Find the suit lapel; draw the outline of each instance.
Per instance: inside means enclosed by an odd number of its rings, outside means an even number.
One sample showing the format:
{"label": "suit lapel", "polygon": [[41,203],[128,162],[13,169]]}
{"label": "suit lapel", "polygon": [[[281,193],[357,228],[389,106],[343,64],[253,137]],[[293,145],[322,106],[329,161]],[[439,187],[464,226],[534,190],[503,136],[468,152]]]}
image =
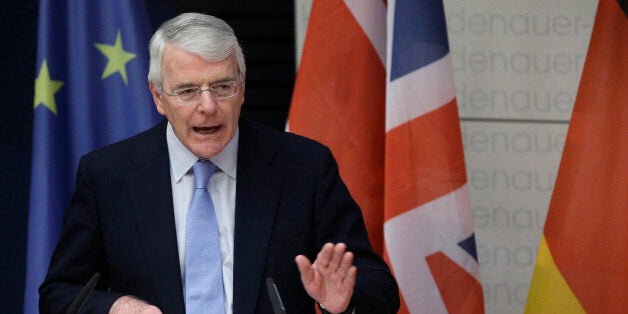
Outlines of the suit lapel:
{"label": "suit lapel", "polygon": [[185,312],[184,305],[173,209],[169,161],[165,132],[165,122],[151,131],[150,139],[138,146],[132,158],[139,170],[126,177],[127,186],[135,215],[139,235],[149,272],[163,311],[167,313]]}
{"label": "suit lapel", "polygon": [[264,142],[259,139],[263,136],[248,122],[241,120],[240,125],[240,135],[238,153],[238,168],[237,175],[234,247],[234,300],[233,307],[234,313],[254,313],[262,282],[266,279],[262,277],[273,224],[283,177],[278,174],[272,164],[277,149],[275,145],[270,145],[267,137]]}

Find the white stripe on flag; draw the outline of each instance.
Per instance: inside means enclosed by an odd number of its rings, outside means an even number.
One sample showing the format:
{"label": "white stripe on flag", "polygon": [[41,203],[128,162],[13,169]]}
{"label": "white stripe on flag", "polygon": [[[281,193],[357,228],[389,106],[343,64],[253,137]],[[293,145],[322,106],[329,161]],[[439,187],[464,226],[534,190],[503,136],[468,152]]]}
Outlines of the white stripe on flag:
{"label": "white stripe on flag", "polygon": [[469,208],[468,189],[467,184],[460,188],[432,201],[386,221],[384,228],[386,246],[392,268],[409,309],[417,310],[422,313],[446,313],[444,304],[425,258],[429,255],[441,251],[467,271],[479,281],[479,273],[475,259],[457,244],[470,236],[473,232],[472,220]]}
{"label": "white stripe on flag", "polygon": [[382,0],[345,0],[345,3],[355,18],[370,40],[376,51],[383,65],[385,64],[386,56],[386,6]]}
{"label": "white stripe on flag", "polygon": [[408,122],[416,118],[441,107],[452,100],[455,96],[455,88],[451,65],[450,55],[449,53],[442,58],[430,64],[393,81],[388,83],[386,99],[386,132],[400,125]]}

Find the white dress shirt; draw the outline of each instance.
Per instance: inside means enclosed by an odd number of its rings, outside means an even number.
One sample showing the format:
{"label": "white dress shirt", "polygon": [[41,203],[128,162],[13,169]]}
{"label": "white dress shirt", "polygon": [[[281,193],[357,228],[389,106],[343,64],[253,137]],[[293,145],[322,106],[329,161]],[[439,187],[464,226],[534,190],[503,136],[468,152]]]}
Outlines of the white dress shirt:
{"label": "white dress shirt", "polygon": [[[210,159],[219,169],[210,179],[208,189],[214,203],[217,221],[219,228],[224,292],[225,300],[225,314],[231,314],[233,301],[233,283],[235,206],[237,155],[239,135],[239,127],[233,138],[221,152]],[[193,164],[199,159],[181,143],[175,134],[170,123],[168,123],[166,135],[170,162],[170,173],[173,196],[174,213],[179,259],[183,284],[183,290],[185,294],[185,242],[187,209],[192,197],[194,177],[192,169]]]}

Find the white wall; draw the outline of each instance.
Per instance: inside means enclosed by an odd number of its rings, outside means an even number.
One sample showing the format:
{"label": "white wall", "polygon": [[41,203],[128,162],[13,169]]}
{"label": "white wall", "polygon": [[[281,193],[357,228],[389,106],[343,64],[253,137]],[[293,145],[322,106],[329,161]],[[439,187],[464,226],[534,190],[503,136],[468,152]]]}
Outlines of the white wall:
{"label": "white wall", "polygon": [[[561,155],[593,24],[597,1],[581,0],[525,1],[481,0],[444,0],[463,137],[480,266],[487,313],[523,313],[539,242]],[[295,0],[298,61],[306,28],[311,0]]]}

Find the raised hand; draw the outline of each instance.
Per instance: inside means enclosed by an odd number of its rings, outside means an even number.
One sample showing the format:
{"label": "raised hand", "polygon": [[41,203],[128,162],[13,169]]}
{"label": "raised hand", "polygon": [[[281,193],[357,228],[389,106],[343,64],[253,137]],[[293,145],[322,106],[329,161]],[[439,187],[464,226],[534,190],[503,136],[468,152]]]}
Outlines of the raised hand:
{"label": "raised hand", "polygon": [[327,243],[322,248],[313,264],[303,255],[299,255],[295,259],[301,275],[301,280],[306,291],[313,299],[324,307],[328,312],[335,313],[339,313],[346,310],[351,299],[354,289],[357,269],[353,264],[353,253],[346,251],[346,245],[342,243],[335,244]]}

